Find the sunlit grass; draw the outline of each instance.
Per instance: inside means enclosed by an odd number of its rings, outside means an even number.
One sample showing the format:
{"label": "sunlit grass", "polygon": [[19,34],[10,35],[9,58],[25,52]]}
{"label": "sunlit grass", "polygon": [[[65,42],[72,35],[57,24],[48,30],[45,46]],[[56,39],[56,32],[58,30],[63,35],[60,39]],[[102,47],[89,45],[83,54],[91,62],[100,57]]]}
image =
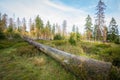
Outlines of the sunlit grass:
{"label": "sunlit grass", "polygon": [[[13,44],[15,42],[12,42],[6,45],[12,44],[12,45],[8,47],[3,47],[5,48],[0,49],[0,79],[3,80],[76,80],[76,77],[72,74],[71,73],[66,71],[61,65],[48,56],[34,48],[34,47],[29,45],[27,42],[22,41],[20,42],[16,42],[16,44]],[[31,54],[36,54],[31,56],[30,56]],[[23,54],[22,56],[19,54]],[[6,42],[4,41],[3,41],[4,43]]]}

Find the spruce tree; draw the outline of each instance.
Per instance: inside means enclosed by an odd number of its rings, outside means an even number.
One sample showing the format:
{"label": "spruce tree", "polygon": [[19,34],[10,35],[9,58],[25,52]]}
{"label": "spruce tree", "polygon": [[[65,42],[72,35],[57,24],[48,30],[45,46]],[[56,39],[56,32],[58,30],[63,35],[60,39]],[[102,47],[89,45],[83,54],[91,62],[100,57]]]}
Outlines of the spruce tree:
{"label": "spruce tree", "polygon": [[36,38],[39,39],[42,33],[42,29],[45,28],[43,26],[43,22],[39,16],[40,15],[38,15],[35,20],[36,32]]}
{"label": "spruce tree", "polygon": [[63,22],[63,36],[67,35],[66,34],[67,22],[65,19]]}
{"label": "spruce tree", "polygon": [[109,25],[108,32],[108,40],[113,42],[117,40],[120,41],[118,40],[119,36],[118,26],[115,19],[113,18],[112,18]]}
{"label": "spruce tree", "polygon": [[86,27],[85,28],[86,32],[87,40],[90,40],[92,36],[92,20],[89,14],[86,19],[86,24],[85,25]]}
{"label": "spruce tree", "polygon": [[105,3],[101,0],[99,0],[98,5],[96,7],[97,13],[96,13],[95,26],[95,30],[94,28],[95,32],[95,38],[98,40],[103,40],[103,34],[105,23],[105,19],[104,21],[105,15],[104,14],[106,7]]}

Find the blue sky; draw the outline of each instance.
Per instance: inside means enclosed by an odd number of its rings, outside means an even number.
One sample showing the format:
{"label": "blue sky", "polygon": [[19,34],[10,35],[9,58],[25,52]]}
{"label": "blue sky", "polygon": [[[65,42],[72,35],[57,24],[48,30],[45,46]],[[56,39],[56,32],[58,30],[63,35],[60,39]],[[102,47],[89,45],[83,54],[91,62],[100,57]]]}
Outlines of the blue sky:
{"label": "blue sky", "polygon": [[[9,17],[13,17],[13,14],[15,14],[15,18],[20,17],[21,20],[24,16],[27,19],[31,18],[34,19],[39,13],[39,15],[46,24],[47,20],[50,20],[51,24],[56,23],[58,23],[61,27],[63,20],[67,20],[68,26],[67,30],[70,31],[72,27],[73,24],[77,25],[79,27],[80,33],[81,31],[83,34],[84,29],[85,19],[86,18],[88,14],[92,17],[93,25],[94,23],[95,16],[96,10],[95,12],[96,6],[99,0],[0,0],[0,12],[3,13],[7,13]],[[104,1],[107,6],[106,11],[105,9],[105,13],[106,19],[105,17],[106,22],[107,27],[108,26],[111,19],[113,17],[115,18],[119,26],[120,26],[120,0],[101,0]]]}

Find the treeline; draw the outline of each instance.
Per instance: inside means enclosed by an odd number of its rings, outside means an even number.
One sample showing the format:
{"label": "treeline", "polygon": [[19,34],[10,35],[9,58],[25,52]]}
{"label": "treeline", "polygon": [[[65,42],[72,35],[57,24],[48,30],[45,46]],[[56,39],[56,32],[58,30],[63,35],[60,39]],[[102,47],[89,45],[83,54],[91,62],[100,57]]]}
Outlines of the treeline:
{"label": "treeline", "polygon": [[[28,24],[27,23],[25,18],[24,17],[21,21],[20,18],[16,18],[18,19],[16,20],[12,18],[9,18],[7,14],[0,14],[0,33],[1,39],[7,37],[5,38],[11,39],[15,36],[13,35],[17,35],[19,34],[21,36],[29,36],[31,38],[36,39],[51,40],[55,39],[56,40],[66,39],[70,38],[67,36],[69,36],[66,29],[67,27],[67,22],[68,21],[64,20],[62,26],[58,25],[57,23],[52,25],[51,26],[50,21],[47,21],[47,22],[45,25],[43,21],[39,16],[39,15],[33,20],[30,18],[28,22]],[[75,24],[74,27],[73,33],[70,34],[73,35],[77,35],[75,34],[79,35],[78,34],[80,35],[78,29],[78,27],[75,27]],[[29,27],[30,28],[27,28],[27,24]]]}
{"label": "treeline", "polygon": [[[4,37],[10,38],[14,37],[12,35],[12,33],[19,33],[22,37],[22,35],[24,36],[26,35],[32,38],[39,39],[52,39],[52,37],[56,34],[66,35],[66,28],[65,30],[66,26],[66,21],[64,21],[64,29],[63,34],[60,33],[62,33],[59,25],[57,24],[53,24],[52,26],[48,20],[47,22],[44,26],[44,24],[42,20],[39,16],[39,14],[35,19],[35,21],[32,21],[32,19],[29,19],[29,25],[28,23],[29,28],[27,28],[26,20],[24,17],[21,21],[18,17],[16,21],[12,18],[8,18],[7,14],[0,14],[0,32],[1,38]],[[8,37],[7,35],[3,35],[3,33],[8,34]],[[30,30],[27,30],[28,29]]]}
{"label": "treeline", "polygon": [[[67,33],[67,22],[68,21],[64,20],[61,27],[58,23],[50,25],[52,24],[48,20],[46,24],[44,24],[44,23],[42,19],[41,19],[39,15],[36,16],[34,20],[33,20],[30,18],[27,25],[26,19],[24,17],[21,21],[18,17],[16,21],[14,18],[10,18],[6,15],[8,14],[0,14],[0,39],[5,38],[12,39],[13,37],[22,36],[29,36],[31,38],[35,39],[52,40],[58,40],[67,39],[72,44],[76,44],[76,42],[82,40],[80,39],[85,39],[90,41],[90,40],[94,41],[111,42],[120,43],[120,39],[118,27],[116,20],[113,17],[111,20],[109,26],[106,26],[105,23],[105,17],[104,12],[106,8],[106,6],[102,0],[99,0],[98,5],[96,7],[96,11],[95,24],[92,24],[92,19],[89,14],[84,21],[86,21],[85,26],[85,30],[84,35],[82,35],[79,33],[79,29],[78,26],[73,25],[71,33]],[[30,26],[29,27],[28,29],[26,25]]]}
{"label": "treeline", "polygon": [[[73,31],[69,34],[68,34],[66,29],[67,27],[67,22],[65,19],[63,22],[62,27],[61,29],[60,25],[56,24],[51,25],[49,20],[48,22],[47,20],[47,22],[45,25],[43,21],[39,16],[39,14],[33,21],[30,17],[28,24],[26,23],[26,19],[24,17],[21,21],[18,17],[16,21],[12,18],[9,18],[7,14],[0,14],[0,39],[5,38],[12,39],[13,37],[22,36],[29,36],[31,38],[36,39],[53,40],[53,39],[56,40],[68,39],[72,44],[76,44],[76,41],[80,41],[82,39],[92,40],[93,42],[93,40],[98,41],[109,42],[107,41],[112,42],[120,43],[119,42],[119,35],[118,26],[115,19],[113,18],[112,18],[108,27],[106,26],[103,27],[103,29],[99,29],[98,25],[94,25],[94,28],[92,22],[92,18],[88,15],[85,20],[86,20],[85,27],[85,35],[81,35],[79,32],[79,28],[77,26],[73,25],[72,30]],[[29,27],[30,28],[27,28],[27,24]],[[30,30],[27,30],[28,29]]]}

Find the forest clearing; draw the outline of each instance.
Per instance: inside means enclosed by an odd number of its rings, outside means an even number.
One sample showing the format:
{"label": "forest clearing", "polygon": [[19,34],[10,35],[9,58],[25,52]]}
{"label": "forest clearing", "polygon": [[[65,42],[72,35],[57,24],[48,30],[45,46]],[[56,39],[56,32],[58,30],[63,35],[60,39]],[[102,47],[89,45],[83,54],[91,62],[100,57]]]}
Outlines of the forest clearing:
{"label": "forest clearing", "polygon": [[91,1],[85,0],[35,0],[33,5],[33,0],[27,1],[21,0],[13,1],[5,0],[1,0],[0,3],[0,61],[0,80],[120,80],[120,20],[119,16],[120,10],[120,0],[89,0]]}

